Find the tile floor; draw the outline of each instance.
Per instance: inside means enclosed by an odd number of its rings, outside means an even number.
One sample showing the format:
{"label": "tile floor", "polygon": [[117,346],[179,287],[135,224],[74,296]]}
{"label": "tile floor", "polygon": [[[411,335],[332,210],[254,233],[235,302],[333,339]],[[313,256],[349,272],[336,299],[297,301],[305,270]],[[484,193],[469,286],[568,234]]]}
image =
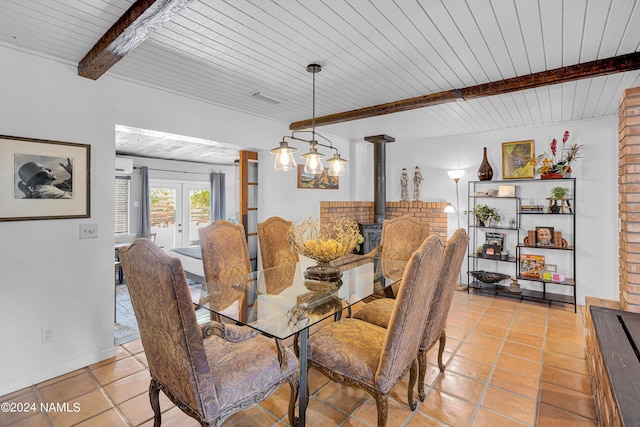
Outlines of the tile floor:
{"label": "tile floor", "polygon": [[[448,320],[445,357],[447,370],[441,374],[436,366],[437,348],[430,350],[428,371],[426,380],[428,395],[413,413],[406,404],[406,378],[393,390],[389,405],[388,427],[445,426],[598,426],[585,354],[585,335],[581,306],[575,315],[571,306],[548,307],[542,304],[456,292]],[[1,397],[0,402],[69,402],[80,406],[77,412],[0,413],[0,426],[152,426],[152,414],[147,393],[149,378],[145,356],[139,339],[117,347],[116,357]],[[310,370],[310,400],[307,426],[376,427],[375,401],[365,391],[332,383],[316,371]],[[225,427],[271,426],[288,427],[286,414],[289,388],[285,385],[261,405],[232,416],[224,423]],[[175,407],[161,394],[164,426],[195,426],[199,425]]]}

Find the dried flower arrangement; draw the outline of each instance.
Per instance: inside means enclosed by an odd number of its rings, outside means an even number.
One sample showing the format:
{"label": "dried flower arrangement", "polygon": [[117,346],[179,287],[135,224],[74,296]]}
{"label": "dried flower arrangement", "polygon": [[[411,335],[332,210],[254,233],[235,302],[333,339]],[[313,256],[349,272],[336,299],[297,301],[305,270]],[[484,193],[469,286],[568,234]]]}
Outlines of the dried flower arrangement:
{"label": "dried flower arrangement", "polygon": [[290,229],[287,237],[292,247],[300,254],[315,260],[321,263],[327,263],[353,251],[357,244],[362,243],[362,237],[360,234],[358,226],[354,221],[344,218],[333,218],[331,222],[321,223],[317,220],[312,218],[301,220],[297,220]]}

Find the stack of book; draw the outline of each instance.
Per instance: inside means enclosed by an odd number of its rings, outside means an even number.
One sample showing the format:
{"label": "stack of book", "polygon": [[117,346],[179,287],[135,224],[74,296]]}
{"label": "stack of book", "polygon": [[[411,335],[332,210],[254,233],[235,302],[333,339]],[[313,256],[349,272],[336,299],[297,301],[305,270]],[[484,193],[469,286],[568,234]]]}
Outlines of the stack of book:
{"label": "stack of book", "polygon": [[522,205],[521,207],[521,211],[524,212],[543,212],[544,210],[544,206],[542,205]]}

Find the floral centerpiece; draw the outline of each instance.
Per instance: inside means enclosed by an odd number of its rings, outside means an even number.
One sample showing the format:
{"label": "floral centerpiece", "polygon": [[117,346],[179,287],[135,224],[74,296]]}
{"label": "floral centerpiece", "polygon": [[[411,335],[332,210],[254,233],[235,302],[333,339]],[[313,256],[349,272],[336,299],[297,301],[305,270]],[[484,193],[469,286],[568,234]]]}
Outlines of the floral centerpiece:
{"label": "floral centerpiece", "polygon": [[563,135],[561,148],[558,154],[558,144],[555,137],[550,144],[551,156],[546,152],[530,160],[536,168],[536,173],[540,174],[542,179],[555,178],[562,178],[572,172],[571,163],[579,158],[584,145],[574,144],[566,145],[569,138],[569,131],[565,131]]}
{"label": "floral centerpiece", "polygon": [[317,261],[317,265],[308,269],[305,277],[321,280],[338,280],[342,274],[339,269],[330,265],[330,262],[346,254],[351,253],[362,240],[357,223],[345,218],[335,218],[328,222],[323,223],[311,218],[296,221],[289,230],[287,237],[292,247],[300,254]]}

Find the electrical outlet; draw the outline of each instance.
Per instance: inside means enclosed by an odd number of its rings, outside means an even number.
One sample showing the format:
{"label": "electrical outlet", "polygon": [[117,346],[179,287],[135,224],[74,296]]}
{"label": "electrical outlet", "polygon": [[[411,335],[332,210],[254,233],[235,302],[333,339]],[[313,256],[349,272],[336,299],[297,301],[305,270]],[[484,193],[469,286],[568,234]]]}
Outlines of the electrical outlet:
{"label": "electrical outlet", "polygon": [[92,223],[94,224],[80,224],[80,239],[98,238],[98,224]]}
{"label": "electrical outlet", "polygon": [[41,336],[42,344],[44,344],[49,343],[54,341],[54,333],[52,328],[44,328],[42,329],[41,330]]}

